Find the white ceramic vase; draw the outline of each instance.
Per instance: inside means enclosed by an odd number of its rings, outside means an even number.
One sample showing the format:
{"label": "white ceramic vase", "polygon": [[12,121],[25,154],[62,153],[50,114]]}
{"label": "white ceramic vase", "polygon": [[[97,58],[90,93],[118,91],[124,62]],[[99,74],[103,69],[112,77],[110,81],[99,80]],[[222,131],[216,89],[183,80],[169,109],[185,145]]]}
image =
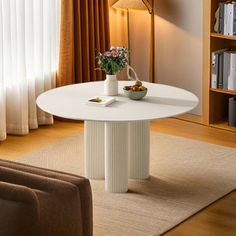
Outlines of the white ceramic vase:
{"label": "white ceramic vase", "polygon": [[118,83],[117,76],[115,75],[108,75],[107,73],[106,78],[104,82],[104,95],[111,96],[119,95],[118,94]]}

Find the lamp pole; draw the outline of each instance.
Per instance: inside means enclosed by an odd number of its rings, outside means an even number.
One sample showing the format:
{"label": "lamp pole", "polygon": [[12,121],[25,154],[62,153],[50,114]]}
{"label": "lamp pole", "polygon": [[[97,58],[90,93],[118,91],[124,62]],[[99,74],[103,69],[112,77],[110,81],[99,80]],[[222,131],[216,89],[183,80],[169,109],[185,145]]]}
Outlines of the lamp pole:
{"label": "lamp pole", "polygon": [[152,10],[151,15],[151,25],[150,42],[150,82],[155,83],[155,23],[154,10]]}
{"label": "lamp pole", "polygon": [[131,62],[130,53],[130,48],[131,44],[130,41],[131,43],[130,36],[130,12],[128,7],[127,9],[127,24],[128,38],[128,62],[130,66]]}
{"label": "lamp pole", "polygon": [[154,8],[154,0],[142,0],[142,1],[147,8],[151,17],[151,22],[150,39],[150,82],[155,83],[155,25]]}

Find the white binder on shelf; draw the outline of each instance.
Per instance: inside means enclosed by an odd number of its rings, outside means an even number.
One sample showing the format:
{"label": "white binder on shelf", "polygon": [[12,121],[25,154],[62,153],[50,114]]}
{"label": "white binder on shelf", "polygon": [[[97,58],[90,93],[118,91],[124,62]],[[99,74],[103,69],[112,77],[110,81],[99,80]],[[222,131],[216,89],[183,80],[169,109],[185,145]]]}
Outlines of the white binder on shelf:
{"label": "white binder on shelf", "polygon": [[228,89],[231,90],[236,90],[236,52],[231,52],[230,59],[230,70],[228,78]]}
{"label": "white binder on shelf", "polygon": [[217,76],[218,70],[218,56],[217,54],[213,52],[212,55],[212,71],[211,84],[211,88],[216,89],[217,87],[217,78],[218,74]]}
{"label": "white binder on shelf", "polygon": [[234,5],[233,3],[229,3],[228,6],[228,15],[229,13],[228,19],[229,17],[228,24],[228,35],[231,35],[232,37],[233,33],[233,29],[234,13]]}

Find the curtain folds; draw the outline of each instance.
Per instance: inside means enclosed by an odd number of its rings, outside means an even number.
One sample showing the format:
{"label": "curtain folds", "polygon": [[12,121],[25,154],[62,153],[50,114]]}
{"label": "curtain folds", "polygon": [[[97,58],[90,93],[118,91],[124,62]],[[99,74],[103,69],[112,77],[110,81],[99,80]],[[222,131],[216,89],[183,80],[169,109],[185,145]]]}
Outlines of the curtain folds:
{"label": "curtain folds", "polygon": [[45,113],[37,108],[36,103],[36,99],[39,94],[54,87],[55,83],[55,77],[58,64],[59,32],[59,0],[0,0],[0,140],[5,140],[7,133],[23,135],[28,133],[29,129],[33,129],[37,128],[39,124],[51,124],[53,120],[51,115]]}
{"label": "curtain folds", "polygon": [[97,51],[104,51],[108,49],[110,45],[109,33],[109,11],[108,0],[61,0],[61,21],[59,66],[56,86],[61,86],[74,83],[77,83],[102,80],[103,75],[101,71],[95,70],[96,66],[95,59]]}

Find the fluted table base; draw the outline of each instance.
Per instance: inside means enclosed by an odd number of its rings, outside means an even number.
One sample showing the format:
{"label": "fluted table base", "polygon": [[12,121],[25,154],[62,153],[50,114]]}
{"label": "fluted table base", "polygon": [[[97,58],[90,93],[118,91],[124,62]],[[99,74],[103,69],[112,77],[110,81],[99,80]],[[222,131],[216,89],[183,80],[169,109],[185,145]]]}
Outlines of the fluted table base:
{"label": "fluted table base", "polygon": [[105,190],[108,192],[119,193],[128,191],[128,178],[137,179],[146,179],[149,175],[149,148],[150,144],[149,123],[148,121],[131,122],[105,122],[85,121],[85,176],[91,179],[101,179],[105,177]]}
{"label": "fluted table base", "polygon": [[104,179],[105,177],[105,151],[104,147],[105,143],[105,134],[104,132],[105,126],[104,122],[103,122],[86,121],[84,126],[85,130],[84,136],[85,154],[85,176],[90,179]]}
{"label": "fluted table base", "polygon": [[134,179],[147,179],[149,176],[149,166],[150,144],[150,133],[149,122],[145,121],[133,122],[129,123],[129,178]]}

